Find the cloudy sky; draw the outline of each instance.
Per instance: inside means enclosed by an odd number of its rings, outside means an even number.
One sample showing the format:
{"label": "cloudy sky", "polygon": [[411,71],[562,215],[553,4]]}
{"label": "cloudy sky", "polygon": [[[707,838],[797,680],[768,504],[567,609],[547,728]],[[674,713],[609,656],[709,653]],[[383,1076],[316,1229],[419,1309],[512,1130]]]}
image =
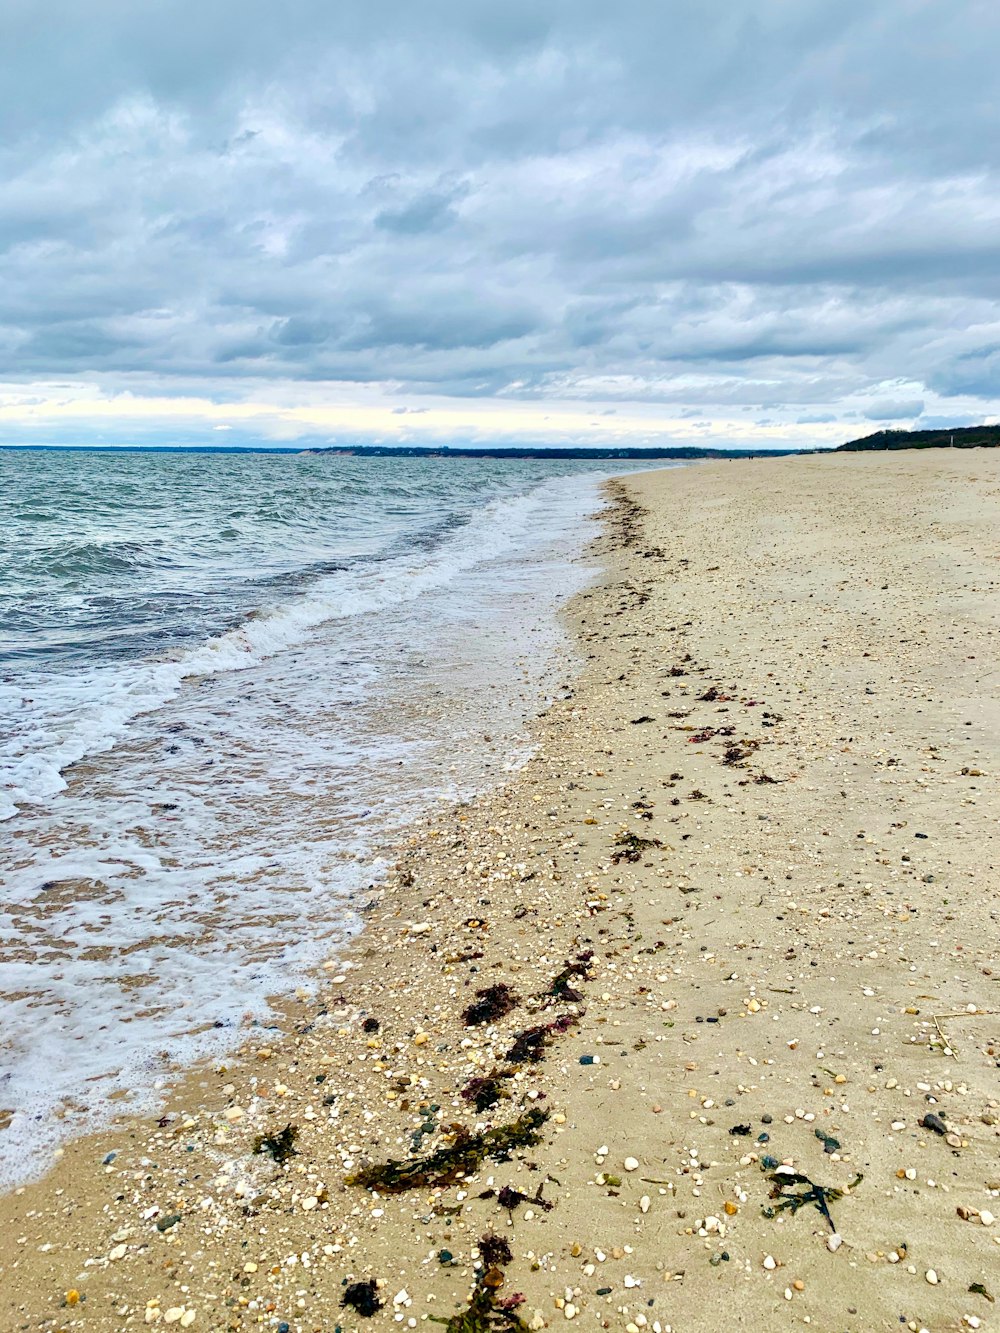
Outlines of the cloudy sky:
{"label": "cloudy sky", "polygon": [[0,14],[0,441],[431,442],[833,444],[883,426],[964,424],[1000,414],[1000,5],[983,0],[287,0],[4,0]]}

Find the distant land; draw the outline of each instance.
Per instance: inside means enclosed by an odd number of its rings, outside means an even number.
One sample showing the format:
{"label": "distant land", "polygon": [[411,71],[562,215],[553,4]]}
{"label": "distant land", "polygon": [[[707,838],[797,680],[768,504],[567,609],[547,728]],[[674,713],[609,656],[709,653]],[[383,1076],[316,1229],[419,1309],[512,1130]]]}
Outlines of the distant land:
{"label": "distant land", "polygon": [[688,460],[700,459],[753,458],[767,456],[782,456],[814,451],[791,448],[775,449],[711,449],[692,446],[638,447],[589,447],[471,446],[359,446],[311,447],[300,452],[313,455],[434,457],[439,458],[537,459],[577,460],[582,459],[623,459],[627,460],[674,459]]}
{"label": "distant land", "polygon": [[746,459],[852,451],[878,451],[942,447],[971,448],[1000,446],[1000,424],[925,430],[884,429],[837,446],[762,448],[711,448],[696,446],[571,446],[548,447],[539,446],[359,445],[268,446],[264,445],[153,445],[148,443],[127,445],[87,444],[0,444],[0,453],[7,450],[245,454],[271,454],[292,456],[401,457],[435,459],[586,460],[679,460],[684,461]]}
{"label": "distant land", "polygon": [[961,448],[992,447],[1000,446],[1000,425],[982,425],[949,429],[911,431],[892,429],[881,430],[871,435],[848,442],[837,447],[837,451],[890,450],[916,448],[949,447]]}

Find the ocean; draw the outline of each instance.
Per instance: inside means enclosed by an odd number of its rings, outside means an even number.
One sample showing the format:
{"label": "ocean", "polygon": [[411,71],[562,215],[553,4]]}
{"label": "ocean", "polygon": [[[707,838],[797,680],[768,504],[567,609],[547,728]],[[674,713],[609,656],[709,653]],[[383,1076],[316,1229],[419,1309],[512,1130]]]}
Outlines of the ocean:
{"label": "ocean", "polygon": [[270,998],[310,984],[315,971],[357,929],[359,896],[378,879],[384,853],[408,822],[501,780],[527,756],[526,722],[563,683],[558,673],[567,648],[557,608],[590,577],[582,552],[594,531],[602,476],[629,469],[620,463],[464,460],[292,455],[0,450],[0,1142],[0,1187],[43,1170],[58,1142],[124,1110],[151,1111],[176,1066],[232,1048],[251,1024],[268,1022]]}

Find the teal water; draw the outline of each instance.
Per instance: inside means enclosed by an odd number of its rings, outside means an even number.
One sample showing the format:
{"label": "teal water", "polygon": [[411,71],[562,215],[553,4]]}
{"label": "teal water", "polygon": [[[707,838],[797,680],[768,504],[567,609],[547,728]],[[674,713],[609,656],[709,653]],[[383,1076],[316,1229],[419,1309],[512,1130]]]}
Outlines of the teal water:
{"label": "teal water", "polygon": [[59,1137],[98,1122],[122,1092],[136,1108],[151,1106],[170,1064],[232,1045],[248,1022],[267,1018],[269,997],[296,986],[355,929],[351,897],[379,873],[379,857],[396,828],[434,804],[497,782],[524,753],[524,722],[554,688],[565,647],[555,612],[588,575],[580,557],[600,501],[593,464],[534,461],[357,459],[347,457],[0,451],[0,870],[5,888],[0,910],[0,1110],[14,1111],[0,1183],[41,1168]]}

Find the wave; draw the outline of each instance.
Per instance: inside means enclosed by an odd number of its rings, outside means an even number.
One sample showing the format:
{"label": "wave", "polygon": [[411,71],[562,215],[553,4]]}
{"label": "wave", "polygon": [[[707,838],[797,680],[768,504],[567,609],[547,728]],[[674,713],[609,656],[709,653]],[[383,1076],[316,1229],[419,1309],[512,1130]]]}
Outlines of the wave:
{"label": "wave", "polygon": [[[278,604],[251,612],[238,626],[157,658],[75,670],[72,674],[38,672],[20,680],[0,681],[0,715],[13,723],[12,733],[0,751],[0,820],[11,819],[21,806],[50,800],[66,788],[65,770],[88,757],[109,751],[124,737],[133,718],[164,706],[191,678],[247,669],[302,642],[320,626],[337,619],[360,616],[413,600],[452,581],[466,570],[523,546],[547,543],[557,531],[567,531],[600,504],[593,478],[585,474],[549,480],[518,496],[494,500],[478,510],[460,527],[444,517],[437,527],[438,544],[427,550],[427,532],[404,554],[389,559],[363,559],[315,579],[305,591]],[[119,550],[114,557],[126,560],[139,553]]]}

